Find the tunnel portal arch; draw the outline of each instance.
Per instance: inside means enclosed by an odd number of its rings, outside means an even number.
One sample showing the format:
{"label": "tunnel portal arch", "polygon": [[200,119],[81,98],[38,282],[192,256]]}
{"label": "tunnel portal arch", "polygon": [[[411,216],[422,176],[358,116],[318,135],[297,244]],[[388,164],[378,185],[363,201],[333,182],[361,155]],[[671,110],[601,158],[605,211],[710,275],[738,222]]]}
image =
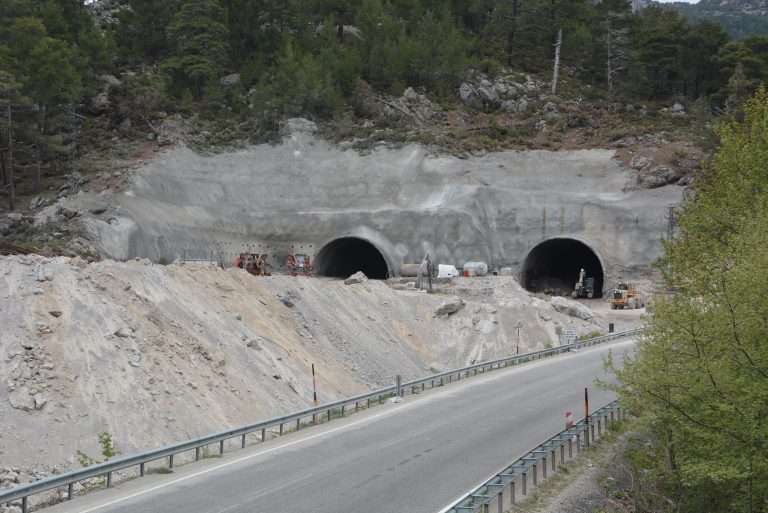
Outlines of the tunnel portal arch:
{"label": "tunnel portal arch", "polygon": [[594,297],[601,297],[604,285],[604,265],[598,253],[587,244],[579,239],[566,237],[556,237],[544,241],[535,246],[528,254],[523,262],[521,276],[521,283],[526,290],[533,292],[542,292],[550,290],[559,295],[565,295],[570,294],[579,278],[580,269],[584,269],[587,277],[595,277]]}
{"label": "tunnel portal arch", "polygon": [[315,275],[322,276],[346,278],[361,270],[369,279],[387,279],[389,274],[389,267],[386,260],[380,251],[371,243],[361,238],[355,237],[342,237],[328,243],[317,253],[313,267]]}

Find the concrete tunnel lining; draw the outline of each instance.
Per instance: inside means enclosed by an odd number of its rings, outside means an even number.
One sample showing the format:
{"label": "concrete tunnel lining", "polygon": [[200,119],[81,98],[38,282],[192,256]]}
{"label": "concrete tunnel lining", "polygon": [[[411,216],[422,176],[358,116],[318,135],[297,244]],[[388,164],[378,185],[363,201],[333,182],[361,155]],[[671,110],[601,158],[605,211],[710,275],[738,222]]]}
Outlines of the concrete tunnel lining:
{"label": "concrete tunnel lining", "polygon": [[521,277],[521,283],[525,289],[534,292],[540,292],[547,288],[560,288],[570,292],[578,280],[580,269],[585,269],[586,277],[595,277],[595,297],[602,297],[604,286],[604,266],[602,260],[595,250],[579,239],[564,237],[556,237],[544,241],[535,246],[528,254],[523,263]]}
{"label": "concrete tunnel lining", "polygon": [[317,254],[313,265],[314,273],[319,276],[346,278],[361,270],[369,279],[387,279],[389,272],[389,267],[386,260],[380,251],[371,243],[361,238],[355,237],[343,237],[334,240],[323,246]]}

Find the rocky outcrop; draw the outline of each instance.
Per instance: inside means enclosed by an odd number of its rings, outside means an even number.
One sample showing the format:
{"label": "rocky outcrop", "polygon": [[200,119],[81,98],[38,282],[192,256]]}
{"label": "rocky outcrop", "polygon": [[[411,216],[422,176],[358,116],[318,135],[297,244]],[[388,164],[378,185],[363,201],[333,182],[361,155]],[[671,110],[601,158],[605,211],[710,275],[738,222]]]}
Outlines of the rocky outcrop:
{"label": "rocky outcrop", "polygon": [[553,308],[558,312],[563,313],[572,317],[576,317],[581,319],[588,320],[595,318],[594,312],[582,304],[576,301],[570,300],[560,296],[553,296],[550,301]]}

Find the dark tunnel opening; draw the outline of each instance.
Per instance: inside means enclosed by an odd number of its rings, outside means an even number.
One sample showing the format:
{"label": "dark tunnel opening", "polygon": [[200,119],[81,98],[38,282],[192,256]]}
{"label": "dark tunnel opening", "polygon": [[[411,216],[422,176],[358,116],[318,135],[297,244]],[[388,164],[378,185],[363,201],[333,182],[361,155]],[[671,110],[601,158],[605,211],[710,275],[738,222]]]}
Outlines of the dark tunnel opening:
{"label": "dark tunnel opening", "polygon": [[594,278],[594,298],[602,297],[604,275],[603,268],[599,258],[591,248],[578,240],[566,238],[558,238],[545,241],[533,248],[524,261],[522,277],[522,284],[530,292],[543,292],[558,295],[569,296],[573,291],[576,283],[579,279],[580,270],[584,268],[587,278]]}
{"label": "dark tunnel opening", "polygon": [[322,248],[315,257],[314,270],[315,274],[322,276],[346,278],[361,270],[369,279],[387,279],[389,268],[381,253],[371,244],[365,240],[353,237],[347,237],[334,240]]}

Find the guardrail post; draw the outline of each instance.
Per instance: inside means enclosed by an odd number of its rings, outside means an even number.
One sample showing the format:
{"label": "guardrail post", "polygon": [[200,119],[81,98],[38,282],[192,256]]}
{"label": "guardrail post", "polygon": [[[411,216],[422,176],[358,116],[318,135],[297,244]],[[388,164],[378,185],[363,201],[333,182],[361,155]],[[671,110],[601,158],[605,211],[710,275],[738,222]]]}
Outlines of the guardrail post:
{"label": "guardrail post", "polygon": [[195,450],[195,461],[199,461],[200,457],[200,447],[196,447]]}
{"label": "guardrail post", "polygon": [[564,464],[565,460],[565,447],[564,445],[560,445],[560,463],[563,464]]}
{"label": "guardrail post", "polygon": [[400,374],[396,375],[396,395],[397,397],[401,397],[403,396],[402,389],[402,377]]}
{"label": "guardrail post", "polygon": [[169,457],[169,468],[172,469],[173,469],[174,465],[174,456],[172,453]]}
{"label": "guardrail post", "polygon": [[569,460],[573,458],[572,445],[572,438],[569,438],[568,443],[568,454]]}
{"label": "guardrail post", "polygon": [[577,453],[578,455],[581,451],[581,445],[580,440],[581,436],[580,433],[577,433],[576,436],[576,443]]}
{"label": "guardrail post", "polygon": [[[283,425],[282,421],[279,425],[279,436],[282,436],[283,434]],[[330,413],[330,410],[329,411]],[[330,418],[329,419],[330,421]]]}
{"label": "guardrail post", "polygon": [[516,482],[514,479],[510,484],[511,498],[510,496],[511,504],[512,505],[516,504],[516,498],[515,494],[516,490]]}
{"label": "guardrail post", "polygon": [[261,440],[262,442],[266,441],[266,428],[262,428],[261,433]]}
{"label": "guardrail post", "polygon": [[22,503],[21,510],[22,508],[22,513],[27,513],[28,511],[28,499],[27,497],[23,497],[22,499]]}
{"label": "guardrail post", "polygon": [[219,444],[219,449],[220,455],[223,455],[224,453],[224,440],[221,440]]}
{"label": "guardrail post", "polygon": [[602,419],[600,418],[599,417],[597,421],[597,426],[598,436],[599,438],[602,434]]}
{"label": "guardrail post", "polygon": [[542,477],[545,481],[547,478],[547,463],[548,463],[547,459],[547,455],[545,454],[544,458],[542,458]]}
{"label": "guardrail post", "polygon": [[341,408],[341,416],[344,417],[345,415],[345,405],[342,405]]}
{"label": "guardrail post", "polygon": [[73,487],[73,483],[69,483],[68,485],[67,500],[72,500],[73,492],[74,494]]}
{"label": "guardrail post", "polygon": [[[328,409],[327,412],[327,421],[330,422],[331,420],[331,409]],[[369,400],[369,408],[370,406],[370,398]]]}
{"label": "guardrail post", "polygon": [[[300,419],[297,419],[296,422],[296,431],[299,431],[300,429]],[[244,445],[243,446],[244,448]]]}
{"label": "guardrail post", "polygon": [[107,472],[106,475],[106,486],[107,488],[111,488],[112,486],[112,472]]}
{"label": "guardrail post", "polygon": [[538,470],[537,465],[535,462],[532,467],[533,473],[532,485],[535,487],[537,486],[538,474]]}
{"label": "guardrail post", "polygon": [[145,463],[141,463],[140,466],[140,477],[144,477],[145,473]]}
{"label": "guardrail post", "polygon": [[553,472],[556,471],[556,452],[554,449],[551,453],[551,460],[552,470]]}
{"label": "guardrail post", "polygon": [[521,492],[524,497],[527,493],[527,472],[523,472],[522,475],[522,488]]}
{"label": "guardrail post", "polygon": [[241,447],[243,450],[246,446],[246,434],[243,434],[241,440]]}

